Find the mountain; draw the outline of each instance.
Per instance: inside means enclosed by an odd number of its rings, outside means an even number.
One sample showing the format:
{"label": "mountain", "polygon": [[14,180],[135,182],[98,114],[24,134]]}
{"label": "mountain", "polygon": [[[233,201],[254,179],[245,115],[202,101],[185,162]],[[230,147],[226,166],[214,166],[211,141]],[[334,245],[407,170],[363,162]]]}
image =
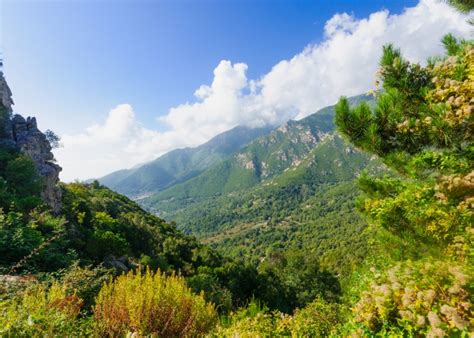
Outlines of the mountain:
{"label": "mountain", "polygon": [[[201,199],[244,190],[282,174],[286,171],[299,166],[314,149],[318,145],[335,133],[334,120],[334,106],[329,106],[299,121],[289,121],[284,125],[268,134],[256,139],[227,159],[210,167],[199,175],[185,182],[176,185],[147,198],[142,201],[147,207],[151,207],[154,211],[168,213],[177,209],[168,205],[186,204],[193,203]],[[349,100],[354,104],[362,100],[373,100],[370,96],[360,95]]]}
{"label": "mountain", "polygon": [[[59,166],[55,162],[50,143],[55,140],[55,135],[50,132],[41,133],[34,117],[25,119],[19,115],[12,115],[11,94],[0,70],[0,314],[0,336],[43,336],[48,335],[67,336],[71,334],[92,335],[90,324],[84,332],[79,329],[84,314],[91,325],[93,305],[105,281],[112,283],[115,277],[127,271],[139,271],[143,268],[185,278],[179,292],[189,287],[197,294],[207,293],[203,297],[225,312],[247,303],[268,288],[270,277],[260,273],[254,266],[222,256],[207,245],[177,229],[175,225],[149,213],[132,200],[103,186],[98,182],[65,184],[58,181]],[[231,132],[221,135],[199,149],[204,152],[222,154],[233,150],[240,142],[266,129],[255,130],[238,128]],[[294,306],[291,297],[287,297],[285,306],[291,310]],[[265,292],[268,296],[262,302],[271,302],[270,293]],[[81,322],[69,323],[66,319],[79,320],[79,313]],[[182,304],[189,305],[185,299]]]}
{"label": "mountain", "polygon": [[188,148],[178,149],[165,154],[153,161],[138,167],[130,169],[120,170],[98,179],[99,182],[116,191],[131,197],[137,198],[161,191],[174,185],[188,180],[193,177],[197,176],[207,168],[220,161],[237,151],[251,141],[260,136],[268,133],[274,128],[268,127],[254,128],[239,126],[216,136],[204,144],[194,148]]}
{"label": "mountain", "polygon": [[[175,221],[180,229],[193,234],[226,254],[236,257],[252,257],[258,261],[274,250],[303,249],[320,256],[326,267],[339,273],[351,271],[351,267],[362,260],[366,251],[366,243],[362,234],[366,226],[355,210],[355,198],[359,194],[355,180],[364,170],[377,174],[386,170],[380,161],[358,150],[343,140],[337,133],[333,124],[334,109],[331,105],[299,121],[290,121],[281,127],[255,140],[227,159],[211,167],[189,181],[174,186],[140,201],[144,206],[168,220]],[[351,99],[351,104],[364,100],[372,101],[371,97],[359,96]]]}
{"label": "mountain", "polygon": [[[163,270],[177,269],[190,274],[206,260],[205,256],[214,259],[209,265],[215,264],[215,257],[193,237],[184,234],[163,220],[146,212],[135,202],[98,184],[60,183],[58,176],[61,168],[55,161],[50,142],[56,137],[50,131],[44,133],[39,130],[35,117],[24,118],[17,114],[13,115],[11,92],[0,70],[0,274],[6,272],[47,272],[66,268],[78,260],[85,264],[115,264],[127,269],[126,262],[138,261],[144,257]],[[120,262],[113,257],[122,257]],[[203,256],[199,261],[194,257]]]}

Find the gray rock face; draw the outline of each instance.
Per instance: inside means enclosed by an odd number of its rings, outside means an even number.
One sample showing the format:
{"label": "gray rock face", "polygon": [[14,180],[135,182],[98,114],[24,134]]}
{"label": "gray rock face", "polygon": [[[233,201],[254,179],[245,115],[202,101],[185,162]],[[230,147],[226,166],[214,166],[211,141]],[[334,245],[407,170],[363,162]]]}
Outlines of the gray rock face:
{"label": "gray rock face", "polygon": [[[16,114],[6,120],[4,124],[5,131],[0,138],[0,146],[9,146],[18,148],[24,154],[30,157],[36,164],[38,171],[44,182],[44,189],[42,193],[42,197],[47,204],[51,206],[54,212],[59,212],[61,208],[61,190],[58,185],[59,181],[59,174],[62,169],[55,161],[51,146],[45,135],[38,129],[35,117],[29,117],[25,120],[21,115]],[[11,92],[1,72],[0,73],[0,102],[10,115],[12,110],[11,106],[13,102],[11,99]]]}
{"label": "gray rock face", "polygon": [[0,69],[0,102],[6,109],[8,113],[12,113],[12,106],[14,103],[12,99],[12,93]]}
{"label": "gray rock face", "polygon": [[109,255],[104,258],[103,266],[107,268],[112,268],[118,270],[118,271],[127,272],[129,271],[129,263],[127,257],[123,256],[118,258],[112,255]]}

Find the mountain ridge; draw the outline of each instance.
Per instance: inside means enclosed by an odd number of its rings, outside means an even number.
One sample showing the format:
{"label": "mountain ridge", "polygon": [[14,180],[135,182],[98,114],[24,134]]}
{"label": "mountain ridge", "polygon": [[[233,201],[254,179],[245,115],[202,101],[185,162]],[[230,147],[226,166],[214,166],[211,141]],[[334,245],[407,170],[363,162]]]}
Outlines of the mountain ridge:
{"label": "mountain ridge", "polygon": [[[183,183],[177,184],[154,195],[146,198],[144,202],[147,206],[151,206],[154,200],[158,202],[170,198],[207,197],[236,191],[252,187],[261,182],[281,174],[286,170],[301,163],[317,144],[324,140],[328,135],[333,133],[335,129],[334,122],[334,106],[328,106],[298,121],[291,120],[268,134],[257,138],[227,159],[214,165],[195,177]],[[362,100],[372,100],[372,96],[360,95],[349,99],[354,104]]]}
{"label": "mountain ridge", "polygon": [[271,131],[274,127],[268,127],[253,128],[242,126],[238,126],[216,136],[207,142],[196,147],[181,148],[173,150],[163,155],[152,161],[131,169],[123,169],[111,173],[98,179],[99,182],[120,193],[136,199],[148,194],[157,192],[196,176],[209,167],[223,159],[257,137]]}

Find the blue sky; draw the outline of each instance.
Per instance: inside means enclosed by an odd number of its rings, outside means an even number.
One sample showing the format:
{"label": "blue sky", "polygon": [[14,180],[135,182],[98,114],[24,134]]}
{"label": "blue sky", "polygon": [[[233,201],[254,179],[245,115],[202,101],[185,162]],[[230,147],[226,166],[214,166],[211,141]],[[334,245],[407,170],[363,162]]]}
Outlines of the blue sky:
{"label": "blue sky", "polygon": [[384,7],[398,13],[405,6],[414,5],[414,1],[181,1],[40,1],[4,0],[1,20],[2,28],[1,45],[5,61],[5,72],[14,93],[17,111],[26,114],[37,114],[42,124],[60,132],[74,132],[78,126],[87,126],[118,103],[127,102],[133,105],[138,116],[143,123],[155,123],[155,117],[166,113],[170,107],[193,99],[192,94],[197,87],[212,80],[212,71],[221,59],[248,63],[248,77],[255,78],[269,71],[277,61],[291,57],[308,44],[321,39],[324,23],[335,13],[345,11],[363,17]]}
{"label": "blue sky", "polygon": [[[237,88],[237,100],[253,89],[253,81],[259,81],[272,71],[282,60],[289,60],[304,52],[304,47],[321,45],[331,38],[325,28],[336,13],[348,13],[346,17],[336,17],[334,38],[339,34],[355,34],[356,27],[373,13],[386,13],[385,24],[380,23],[381,30],[390,23],[390,16],[403,15],[405,8],[414,8],[419,1],[143,1],[65,1],[42,1],[2,0],[1,4],[0,21],[1,25],[0,46],[3,53],[5,75],[14,94],[15,110],[21,114],[37,116],[41,127],[53,129],[67,140],[74,138],[74,144],[85,144],[84,138],[94,132],[104,132],[101,128],[112,115],[111,111],[122,103],[115,112],[115,119],[110,126],[116,129],[134,127],[146,138],[153,139],[154,147],[147,144],[149,153],[133,160],[120,162],[125,154],[109,154],[111,146],[96,155],[103,160],[104,154],[116,157],[109,164],[97,163],[97,170],[87,171],[84,175],[100,175],[112,169],[120,169],[154,157],[177,146],[195,145],[238,123],[258,124],[247,110],[248,120],[242,121],[229,118],[219,121],[215,116],[207,117],[203,121],[218,121],[187,141],[175,141],[187,133],[162,141],[165,132],[179,128],[179,123],[200,122],[191,117],[210,107],[206,106],[195,107],[192,103],[209,98],[226,107],[226,99]],[[258,119],[259,123],[280,122],[287,118],[302,117],[310,110],[320,108],[318,103],[300,103],[289,104],[280,119],[275,119],[273,109],[266,106],[257,110],[268,110],[265,116]],[[216,100],[207,92],[216,91],[219,83],[230,83],[227,77],[240,83],[226,88]],[[72,160],[65,159],[66,179],[81,176]],[[125,144],[116,143],[117,147],[132,149],[136,138]],[[203,85],[205,96],[196,99],[194,92]],[[454,18],[445,16],[438,20],[452,23]],[[263,82],[257,83],[258,91],[265,91]],[[218,81],[215,88],[211,85],[220,75],[223,80]],[[416,57],[425,55],[414,50],[410,51]],[[233,116],[223,109],[222,116]],[[432,0],[425,0],[429,6],[433,7]],[[409,35],[401,44],[412,39]],[[155,146],[163,142],[167,147]],[[323,86],[319,95],[325,95]],[[220,64],[227,59],[230,64]],[[459,26],[460,33],[466,28]]]}

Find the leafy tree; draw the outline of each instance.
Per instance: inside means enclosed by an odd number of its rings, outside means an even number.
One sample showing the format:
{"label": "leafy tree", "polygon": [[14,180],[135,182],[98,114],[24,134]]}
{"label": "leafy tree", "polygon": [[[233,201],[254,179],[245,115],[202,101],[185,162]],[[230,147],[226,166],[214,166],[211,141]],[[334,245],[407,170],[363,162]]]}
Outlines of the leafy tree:
{"label": "leafy tree", "polygon": [[263,298],[273,308],[277,308],[282,312],[290,313],[297,307],[301,308],[312,301],[318,296],[335,302],[341,291],[338,280],[330,273],[321,269],[319,265],[319,257],[307,253],[302,251],[287,251],[283,253],[279,252],[273,252],[269,254],[259,268],[264,275],[268,277],[268,281],[273,289],[278,292],[268,294]]}
{"label": "leafy tree", "polygon": [[27,212],[41,204],[40,194],[42,187],[42,182],[34,163],[29,157],[20,154],[14,149],[0,147],[0,206],[5,210],[14,209]]}

